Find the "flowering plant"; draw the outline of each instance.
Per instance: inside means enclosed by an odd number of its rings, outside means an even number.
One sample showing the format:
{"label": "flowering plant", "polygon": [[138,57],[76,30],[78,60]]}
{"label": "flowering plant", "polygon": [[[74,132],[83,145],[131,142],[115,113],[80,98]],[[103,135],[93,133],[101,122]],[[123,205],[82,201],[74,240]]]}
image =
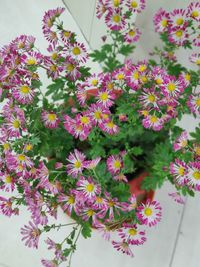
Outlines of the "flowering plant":
{"label": "flowering plant", "polygon": [[[145,0],[99,0],[97,6],[97,18],[104,17],[108,28],[108,34],[102,38],[104,42],[101,49],[88,54],[84,45],[78,41],[75,33],[65,29],[59,17],[64,12],[64,8],[46,11],[43,20],[43,30],[45,38],[49,41],[48,55],[43,55],[35,45],[35,37],[22,35],[0,50],[0,89],[2,106],[0,120],[0,155],[0,189],[12,195],[0,197],[0,212],[6,216],[19,215],[19,205],[26,205],[31,214],[31,221],[20,230],[26,246],[37,248],[40,236],[52,230],[73,224],[72,232],[59,243],[47,238],[48,249],[55,251],[52,260],[42,259],[42,266],[55,267],[68,260],[68,267],[71,263],[71,257],[76,248],[76,243],[80,234],[86,238],[91,236],[91,227],[100,231],[106,240],[111,240],[114,247],[126,254],[133,256],[130,246],[143,244],[146,240],[145,226],[155,226],[161,220],[161,205],[155,200],[148,200],[142,203],[138,203],[135,195],[130,193],[128,181],[143,170],[148,171],[148,176],[143,182],[143,188],[147,190],[159,188],[167,180],[174,184],[176,191],[170,194],[177,202],[184,203],[181,194],[194,195],[194,191],[200,191],[200,129],[196,127],[196,132],[189,134],[176,125],[185,113],[200,117],[200,97],[197,87],[199,83],[199,71],[189,70],[178,63],[175,54],[176,50],[181,46],[190,49],[194,46],[199,46],[199,29],[197,25],[200,19],[200,3],[191,3],[186,10],[180,9],[168,13],[161,9],[154,17],[155,29],[160,35],[164,43],[163,49],[155,48],[151,55],[159,58],[133,63],[131,59],[120,60],[133,52],[141,33],[132,20],[133,13],[141,13],[145,6]],[[50,224],[49,217],[56,217],[59,206],[76,221],[63,225]],[[89,56],[95,61],[101,63],[102,73],[92,73],[91,68],[84,66]],[[44,91],[41,76],[43,70],[52,81]],[[199,55],[193,54],[190,60],[199,66]],[[113,231],[118,231],[119,240],[112,240]]]}

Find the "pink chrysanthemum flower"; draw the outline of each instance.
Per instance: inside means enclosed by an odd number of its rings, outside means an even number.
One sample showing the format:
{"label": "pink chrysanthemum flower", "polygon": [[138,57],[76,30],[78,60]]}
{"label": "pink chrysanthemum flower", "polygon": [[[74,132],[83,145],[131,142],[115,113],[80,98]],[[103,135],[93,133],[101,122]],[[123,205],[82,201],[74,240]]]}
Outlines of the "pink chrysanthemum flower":
{"label": "pink chrysanthemum flower", "polygon": [[50,29],[53,25],[53,22],[54,24],[56,18],[58,17],[64,12],[65,8],[58,7],[58,8],[46,11],[44,16],[43,17],[43,31]]}
{"label": "pink chrysanthemum flower", "polygon": [[171,28],[169,33],[169,37],[168,38],[170,42],[175,44],[179,46],[185,45],[184,44],[188,39],[188,37],[187,28],[173,28],[173,29]]}
{"label": "pink chrysanthemum flower", "polygon": [[0,181],[4,183],[0,186],[0,188],[7,192],[12,192],[15,188],[15,181],[14,179],[10,174],[6,173],[1,173],[0,171]]}
{"label": "pink chrysanthemum flower", "polygon": [[115,216],[115,214],[118,214],[119,216],[119,210],[125,210],[123,204],[124,203],[119,202],[117,198],[111,198],[110,194],[106,192],[105,191],[105,195],[106,199],[105,197],[107,204],[107,209],[109,216],[109,220],[113,220]]}
{"label": "pink chrysanthemum flower", "polygon": [[131,211],[136,209],[137,205],[137,200],[135,194],[132,194],[130,198],[128,199],[129,201],[127,208],[127,211]]}
{"label": "pink chrysanthemum flower", "polygon": [[27,54],[25,60],[25,64],[27,64],[29,66],[35,66],[41,64],[41,63],[43,59],[42,53],[41,55],[40,53],[33,51],[35,52],[29,52],[29,54]]}
{"label": "pink chrysanthemum flower", "polygon": [[127,72],[126,76],[127,80],[127,85],[131,87],[131,89],[136,90],[138,89],[140,82],[140,74],[137,68],[135,67],[137,66],[132,66]]}
{"label": "pink chrysanthemum flower", "polygon": [[192,43],[194,46],[200,47],[200,33],[199,32],[195,32],[197,33],[194,33]]}
{"label": "pink chrysanthemum flower", "polygon": [[107,167],[110,173],[113,175],[119,174],[121,170],[123,167],[123,163],[122,159],[120,155],[112,155],[108,157],[107,162]]}
{"label": "pink chrysanthemum flower", "polygon": [[99,123],[99,126],[101,130],[111,135],[117,134],[119,130],[119,128],[116,124],[115,125],[113,121],[107,120],[109,121],[106,121]]}
{"label": "pink chrysanthemum flower", "polygon": [[200,96],[198,95],[193,95],[189,96],[189,98],[187,102],[187,104],[191,112],[197,115],[200,115]]}
{"label": "pink chrysanthemum flower", "polygon": [[188,16],[195,20],[199,22],[200,20],[200,3],[198,2],[191,2],[188,7],[188,9],[187,16]]}
{"label": "pink chrysanthemum flower", "polygon": [[82,176],[77,183],[77,189],[81,195],[82,196],[87,200],[88,199],[95,199],[97,194],[98,195],[99,195],[101,191],[101,190],[100,186],[95,183],[94,182],[90,177],[86,179]]}
{"label": "pink chrysanthemum flower", "polygon": [[166,78],[165,76],[164,82],[161,87],[162,93],[163,91],[164,96],[168,97],[173,97],[178,98],[180,94],[184,91],[185,87],[184,87],[185,85],[182,79],[181,78],[177,80],[174,78],[176,77],[168,76]]}
{"label": "pink chrysanthemum flower", "polygon": [[2,214],[6,216],[11,217],[13,215],[18,215],[19,213],[19,211],[16,207],[14,210],[12,206],[13,204],[11,200],[12,199],[7,199],[3,197],[0,196],[0,209]]}
{"label": "pink chrysanthemum flower", "polygon": [[67,169],[67,171],[68,175],[72,175],[71,176],[76,178],[79,175],[77,174],[81,174],[83,170],[86,166],[85,155],[76,149],[75,149],[73,154],[72,151],[67,159],[70,163],[66,165]]}
{"label": "pink chrysanthemum flower", "polygon": [[176,202],[180,204],[185,204],[185,199],[184,201],[183,196],[182,198],[178,192],[173,192],[175,193],[168,193],[169,196]]}
{"label": "pink chrysanthemum flower", "polygon": [[162,118],[160,118],[155,115],[147,115],[142,121],[143,126],[148,129],[149,128],[154,130],[155,131],[160,131],[163,127],[164,122]]}
{"label": "pink chrysanthemum flower", "polygon": [[176,140],[173,145],[174,151],[177,151],[181,149],[186,147],[188,143],[188,136],[187,131],[183,131],[181,134]]}
{"label": "pink chrysanthemum flower", "polygon": [[[98,104],[91,104],[88,110],[88,111],[90,114],[92,118],[93,124],[96,125],[96,123],[101,123],[105,121],[108,121],[109,119],[110,112],[109,109],[103,107],[102,105]],[[104,116],[107,115],[107,118]]]}
{"label": "pink chrysanthemum flower", "polygon": [[86,169],[95,169],[96,167],[99,163],[101,159],[101,157],[97,157],[97,158],[92,160],[86,161],[85,166],[86,164]]}
{"label": "pink chrysanthemum flower", "polygon": [[67,30],[62,30],[60,33],[61,39],[65,44],[69,44],[67,43],[71,40],[70,39],[73,35],[73,34],[71,31]]}
{"label": "pink chrysanthemum flower", "polygon": [[79,78],[81,77],[81,73],[80,73],[78,64],[75,59],[71,57],[67,57],[66,60],[67,61],[63,63],[65,64],[66,77],[74,81]]}
{"label": "pink chrysanthemum flower", "polygon": [[112,76],[115,81],[116,81],[118,85],[123,85],[125,81],[125,77],[124,68],[122,67],[123,68],[119,68],[112,72]]}
{"label": "pink chrysanthemum flower", "polygon": [[94,74],[96,73],[92,74],[90,77],[89,76],[86,80],[83,85],[84,85],[84,87],[86,90],[91,89],[95,89],[100,86],[101,78],[102,75],[100,74]]}
{"label": "pink chrysanthemum flower", "polygon": [[47,74],[49,78],[50,77],[54,80],[59,77],[60,74],[63,70],[63,66],[59,66],[56,62],[54,62],[48,58],[48,59],[45,60],[44,63],[47,70]]}
{"label": "pink chrysanthemum flower", "polygon": [[12,93],[14,98],[20,103],[23,104],[30,104],[33,100],[34,96],[34,92],[28,85],[24,85],[17,88],[13,89]]}
{"label": "pink chrysanthemum flower", "polygon": [[50,129],[54,129],[57,128],[60,121],[56,113],[52,112],[49,112],[44,110],[41,115],[41,117],[45,127]]}
{"label": "pink chrysanthemum flower", "polygon": [[145,0],[127,0],[127,5],[130,11],[136,12],[139,13],[145,8]]}
{"label": "pink chrysanthemum flower", "polygon": [[152,226],[156,225],[161,219],[161,211],[162,209],[158,201],[152,201],[152,202],[148,200],[145,204],[143,203],[139,206],[137,207],[137,211],[136,213],[137,217],[141,223],[147,225],[151,227]]}
{"label": "pink chrysanthemum flower", "polygon": [[188,168],[186,164],[186,163],[178,159],[175,159],[175,162],[171,162],[170,167],[170,172],[172,176],[173,176],[176,183],[180,185],[185,185],[187,181]]}
{"label": "pink chrysanthemum flower", "polygon": [[118,8],[123,4],[124,0],[105,0],[105,4],[107,8],[112,9],[114,9]]}
{"label": "pink chrysanthemum flower", "polygon": [[98,221],[97,220],[94,224],[94,226],[97,230],[102,236],[106,241],[110,241],[112,231],[107,225],[102,223]]}
{"label": "pink chrysanthemum flower", "polygon": [[96,219],[98,215],[98,214],[97,210],[92,206],[91,207],[87,207],[83,208],[82,213],[81,211],[81,216],[84,221],[87,221],[91,219],[93,223],[98,219]]}
{"label": "pink chrysanthemum flower", "polygon": [[105,0],[98,0],[97,2],[96,11],[96,15],[99,20],[106,12],[108,10],[106,5],[105,4]]}
{"label": "pink chrysanthemum flower", "polygon": [[185,10],[183,9],[174,9],[170,14],[171,27],[180,28],[182,27],[187,23],[186,18]]}
{"label": "pink chrysanthemum flower", "polygon": [[105,20],[105,21],[107,25],[111,30],[118,31],[123,30],[126,24],[126,22],[124,16],[121,15],[121,10],[119,9],[112,9],[114,10],[109,10],[109,13],[106,15]]}
{"label": "pink chrysanthemum flower", "polygon": [[120,242],[112,241],[113,247],[117,249],[117,250],[123,252],[121,253],[126,254],[132,257],[134,256],[130,248],[130,246],[127,241],[124,241],[126,240]]}
{"label": "pink chrysanthemum flower", "polygon": [[117,175],[116,175],[112,178],[115,180],[119,182],[123,182],[128,183],[128,180],[124,174],[119,174]]}
{"label": "pink chrysanthemum flower", "polygon": [[21,135],[21,131],[23,126],[23,122],[20,117],[11,115],[10,119],[9,117],[7,124],[6,122],[7,130],[9,137],[15,137],[19,138]]}
{"label": "pink chrysanthemum flower", "polygon": [[198,66],[200,66],[200,52],[199,54],[197,53],[193,53],[189,58],[192,63],[194,63]]}
{"label": "pink chrysanthemum flower", "polygon": [[25,245],[29,247],[32,247],[37,249],[38,247],[39,238],[41,233],[40,229],[34,224],[31,222],[29,222],[29,225],[24,225],[24,228],[21,228],[21,233],[23,236],[22,241],[25,241]]}
{"label": "pink chrysanthemum flower", "polygon": [[137,28],[136,27],[134,28],[129,29],[127,33],[125,33],[124,38],[125,41],[129,43],[137,42],[139,40],[141,33],[141,31]]}
{"label": "pink chrysanthemum flower", "polygon": [[75,196],[73,193],[69,195],[66,195],[62,194],[58,196],[58,201],[61,205],[62,203],[62,206],[63,210],[68,212],[70,215],[72,211],[75,207],[76,205],[76,201]]}
{"label": "pink chrysanthemum flower", "polygon": [[188,180],[187,184],[191,186],[195,186],[193,187],[199,191],[200,191],[200,162],[198,161],[199,162],[195,161],[197,162],[190,162],[189,165],[188,169],[188,173],[187,178],[188,176]]}
{"label": "pink chrysanthemum flower", "polygon": [[87,98],[87,92],[83,86],[81,85],[79,85],[77,86],[76,97],[80,105],[83,106],[85,105]]}
{"label": "pink chrysanthemum flower", "polygon": [[153,88],[149,89],[151,88],[144,88],[142,93],[140,97],[139,95],[139,100],[140,98],[142,104],[146,109],[149,106],[158,107],[158,103],[157,103],[159,98],[158,97],[156,93],[155,94],[155,89]]}
{"label": "pink chrysanthemum flower", "polygon": [[88,55],[86,51],[86,49],[83,43],[72,43],[74,44],[70,44],[69,48],[70,52],[70,56],[74,59],[81,62],[85,63],[87,61]]}
{"label": "pink chrysanthemum flower", "polygon": [[98,101],[97,99],[97,103],[102,105],[105,108],[111,107],[113,105],[113,101],[115,98],[115,94],[114,96],[113,92],[106,90],[101,90],[103,91],[99,91],[97,97]]}
{"label": "pink chrysanthemum flower", "polygon": [[145,232],[143,231],[138,230],[138,228],[136,224],[134,224],[124,223],[122,227],[123,228],[121,228],[117,230],[119,234],[119,235],[123,240],[127,240],[128,244],[135,245],[141,245],[146,241]]}
{"label": "pink chrysanthemum flower", "polygon": [[44,267],[58,267],[59,266],[57,261],[55,260],[50,260],[42,259],[41,262]]}
{"label": "pink chrysanthemum flower", "polygon": [[155,31],[159,33],[161,33],[167,31],[170,24],[170,20],[169,13],[168,13],[164,10],[161,8],[160,8],[155,15],[153,21],[154,21]]}

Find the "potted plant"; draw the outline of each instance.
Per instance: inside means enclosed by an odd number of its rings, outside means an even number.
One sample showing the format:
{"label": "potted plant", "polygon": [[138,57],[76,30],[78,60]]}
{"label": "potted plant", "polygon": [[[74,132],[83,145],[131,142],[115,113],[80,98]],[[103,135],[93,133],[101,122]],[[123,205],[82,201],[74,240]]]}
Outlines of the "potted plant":
{"label": "potted plant", "polygon": [[[42,259],[42,265],[48,267],[58,266],[67,260],[69,265],[80,233],[86,238],[90,237],[92,228],[100,231],[106,240],[111,240],[114,247],[126,254],[133,256],[131,246],[141,245],[146,241],[145,228],[156,225],[161,220],[161,205],[145,192],[159,188],[167,180],[174,184],[176,191],[170,195],[178,202],[183,203],[181,195],[191,195],[200,190],[200,128],[190,135],[175,124],[186,114],[200,115],[200,99],[197,88],[199,81],[199,69],[195,71],[188,70],[177,62],[174,51],[180,46],[187,48],[199,45],[197,37],[200,3],[191,3],[187,9],[174,10],[170,14],[161,9],[155,16],[155,26],[164,43],[163,50],[155,48],[151,54],[155,59],[134,63],[129,59],[123,60],[135,49],[135,43],[139,39],[140,31],[132,21],[132,14],[141,12],[145,6],[144,0],[134,1],[129,0],[121,1],[99,0],[97,6],[97,18],[104,17],[109,30],[103,38],[104,43],[101,49],[88,54],[84,45],[78,41],[76,34],[66,29],[59,19],[65,8],[46,11],[43,20],[43,30],[45,38],[49,41],[48,54],[44,55],[35,46],[35,37],[22,35],[0,50],[0,71],[1,99],[3,106],[1,113],[0,146],[1,153],[0,162],[1,169],[0,186],[2,190],[10,193],[10,197],[0,197],[1,213],[7,216],[18,215],[20,205],[26,205],[31,214],[31,221],[21,228],[22,239],[26,246],[37,248],[40,236],[54,229],[73,225],[72,232],[60,244],[47,237],[48,248],[54,251],[53,259]],[[74,219],[74,223],[59,224],[49,224],[49,217],[56,217],[59,206]],[[102,65],[102,73],[92,73],[91,69],[85,65],[89,56]],[[44,91],[38,69],[43,69],[52,82]],[[119,233],[119,240],[112,240],[112,234],[115,230]],[[199,65],[198,55],[192,55],[191,60]]]}

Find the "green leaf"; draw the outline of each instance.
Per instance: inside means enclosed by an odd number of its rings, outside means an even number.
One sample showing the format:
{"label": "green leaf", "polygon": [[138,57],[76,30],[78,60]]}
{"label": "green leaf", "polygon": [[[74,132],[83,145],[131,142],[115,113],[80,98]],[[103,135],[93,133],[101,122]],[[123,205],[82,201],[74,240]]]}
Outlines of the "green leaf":
{"label": "green leaf", "polygon": [[136,46],[132,45],[126,44],[128,45],[122,45],[120,49],[119,48],[119,53],[125,56],[127,56],[132,53],[135,47]]}
{"label": "green leaf", "polygon": [[84,223],[81,231],[82,236],[86,239],[90,237],[91,237],[91,231],[92,233],[91,227],[89,223]]}

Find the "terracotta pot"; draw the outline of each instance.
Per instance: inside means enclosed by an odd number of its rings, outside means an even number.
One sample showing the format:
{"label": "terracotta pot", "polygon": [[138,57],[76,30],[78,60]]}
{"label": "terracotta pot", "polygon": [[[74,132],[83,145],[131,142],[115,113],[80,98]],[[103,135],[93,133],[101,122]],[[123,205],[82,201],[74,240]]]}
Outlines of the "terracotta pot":
{"label": "terracotta pot", "polygon": [[141,185],[144,178],[148,176],[148,174],[147,172],[143,172],[140,174],[135,178],[134,178],[128,182],[128,183],[130,187],[130,192],[136,196],[138,205],[140,202],[145,203],[148,199],[152,201],[154,197],[155,193],[156,192],[152,191],[153,190],[147,191],[143,189],[141,189]]}

